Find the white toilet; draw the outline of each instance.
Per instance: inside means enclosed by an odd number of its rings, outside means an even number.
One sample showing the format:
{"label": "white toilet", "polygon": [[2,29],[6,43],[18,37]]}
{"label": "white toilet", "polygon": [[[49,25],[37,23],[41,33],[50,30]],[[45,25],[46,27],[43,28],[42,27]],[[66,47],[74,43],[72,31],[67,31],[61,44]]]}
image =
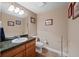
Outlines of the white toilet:
{"label": "white toilet", "polygon": [[42,50],[44,46],[44,43],[41,41],[39,40],[38,42],[38,37],[36,36],[31,36],[36,38],[36,51],[40,53],[42,53]]}
{"label": "white toilet", "polygon": [[44,43],[40,41],[37,41],[36,44],[36,51],[40,53],[42,53],[42,50],[44,46]]}
{"label": "white toilet", "polygon": [[43,42],[37,41],[36,44],[37,47],[43,48],[44,44]]}

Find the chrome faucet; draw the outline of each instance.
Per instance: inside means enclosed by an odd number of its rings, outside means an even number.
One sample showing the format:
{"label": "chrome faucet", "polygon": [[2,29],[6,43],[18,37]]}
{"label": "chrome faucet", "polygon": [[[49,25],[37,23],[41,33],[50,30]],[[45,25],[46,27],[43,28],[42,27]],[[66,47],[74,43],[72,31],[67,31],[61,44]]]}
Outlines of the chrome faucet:
{"label": "chrome faucet", "polygon": [[18,36],[14,36],[14,39],[18,38],[19,39],[20,38],[19,34]]}

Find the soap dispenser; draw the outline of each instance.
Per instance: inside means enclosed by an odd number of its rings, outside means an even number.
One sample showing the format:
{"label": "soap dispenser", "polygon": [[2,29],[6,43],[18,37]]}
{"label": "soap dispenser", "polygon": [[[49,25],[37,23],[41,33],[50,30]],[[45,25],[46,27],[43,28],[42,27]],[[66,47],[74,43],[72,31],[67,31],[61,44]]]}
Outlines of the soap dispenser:
{"label": "soap dispenser", "polygon": [[4,41],[5,39],[5,37],[4,30],[2,26],[2,22],[0,20],[0,41]]}

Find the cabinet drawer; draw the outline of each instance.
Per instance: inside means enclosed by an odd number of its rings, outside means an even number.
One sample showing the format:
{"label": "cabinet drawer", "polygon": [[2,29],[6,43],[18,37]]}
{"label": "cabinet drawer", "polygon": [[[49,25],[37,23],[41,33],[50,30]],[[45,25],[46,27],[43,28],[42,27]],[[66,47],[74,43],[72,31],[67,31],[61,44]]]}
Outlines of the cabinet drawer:
{"label": "cabinet drawer", "polygon": [[10,56],[8,57],[13,56],[14,56],[20,52],[24,50],[25,50],[25,45],[20,45],[22,46],[18,46],[12,49],[1,53],[2,56],[6,57]]}

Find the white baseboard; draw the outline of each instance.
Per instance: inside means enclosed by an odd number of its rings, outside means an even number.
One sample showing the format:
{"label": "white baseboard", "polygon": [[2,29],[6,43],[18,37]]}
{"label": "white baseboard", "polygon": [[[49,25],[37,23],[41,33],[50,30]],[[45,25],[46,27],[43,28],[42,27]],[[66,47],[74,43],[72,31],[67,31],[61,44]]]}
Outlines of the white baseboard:
{"label": "white baseboard", "polygon": [[[49,51],[57,53],[59,56],[60,58],[61,54],[61,51],[59,51],[55,49],[50,48],[46,46],[43,47],[49,50]],[[64,52],[63,51],[63,56],[61,57],[65,57],[66,56],[67,58],[67,54]]]}

